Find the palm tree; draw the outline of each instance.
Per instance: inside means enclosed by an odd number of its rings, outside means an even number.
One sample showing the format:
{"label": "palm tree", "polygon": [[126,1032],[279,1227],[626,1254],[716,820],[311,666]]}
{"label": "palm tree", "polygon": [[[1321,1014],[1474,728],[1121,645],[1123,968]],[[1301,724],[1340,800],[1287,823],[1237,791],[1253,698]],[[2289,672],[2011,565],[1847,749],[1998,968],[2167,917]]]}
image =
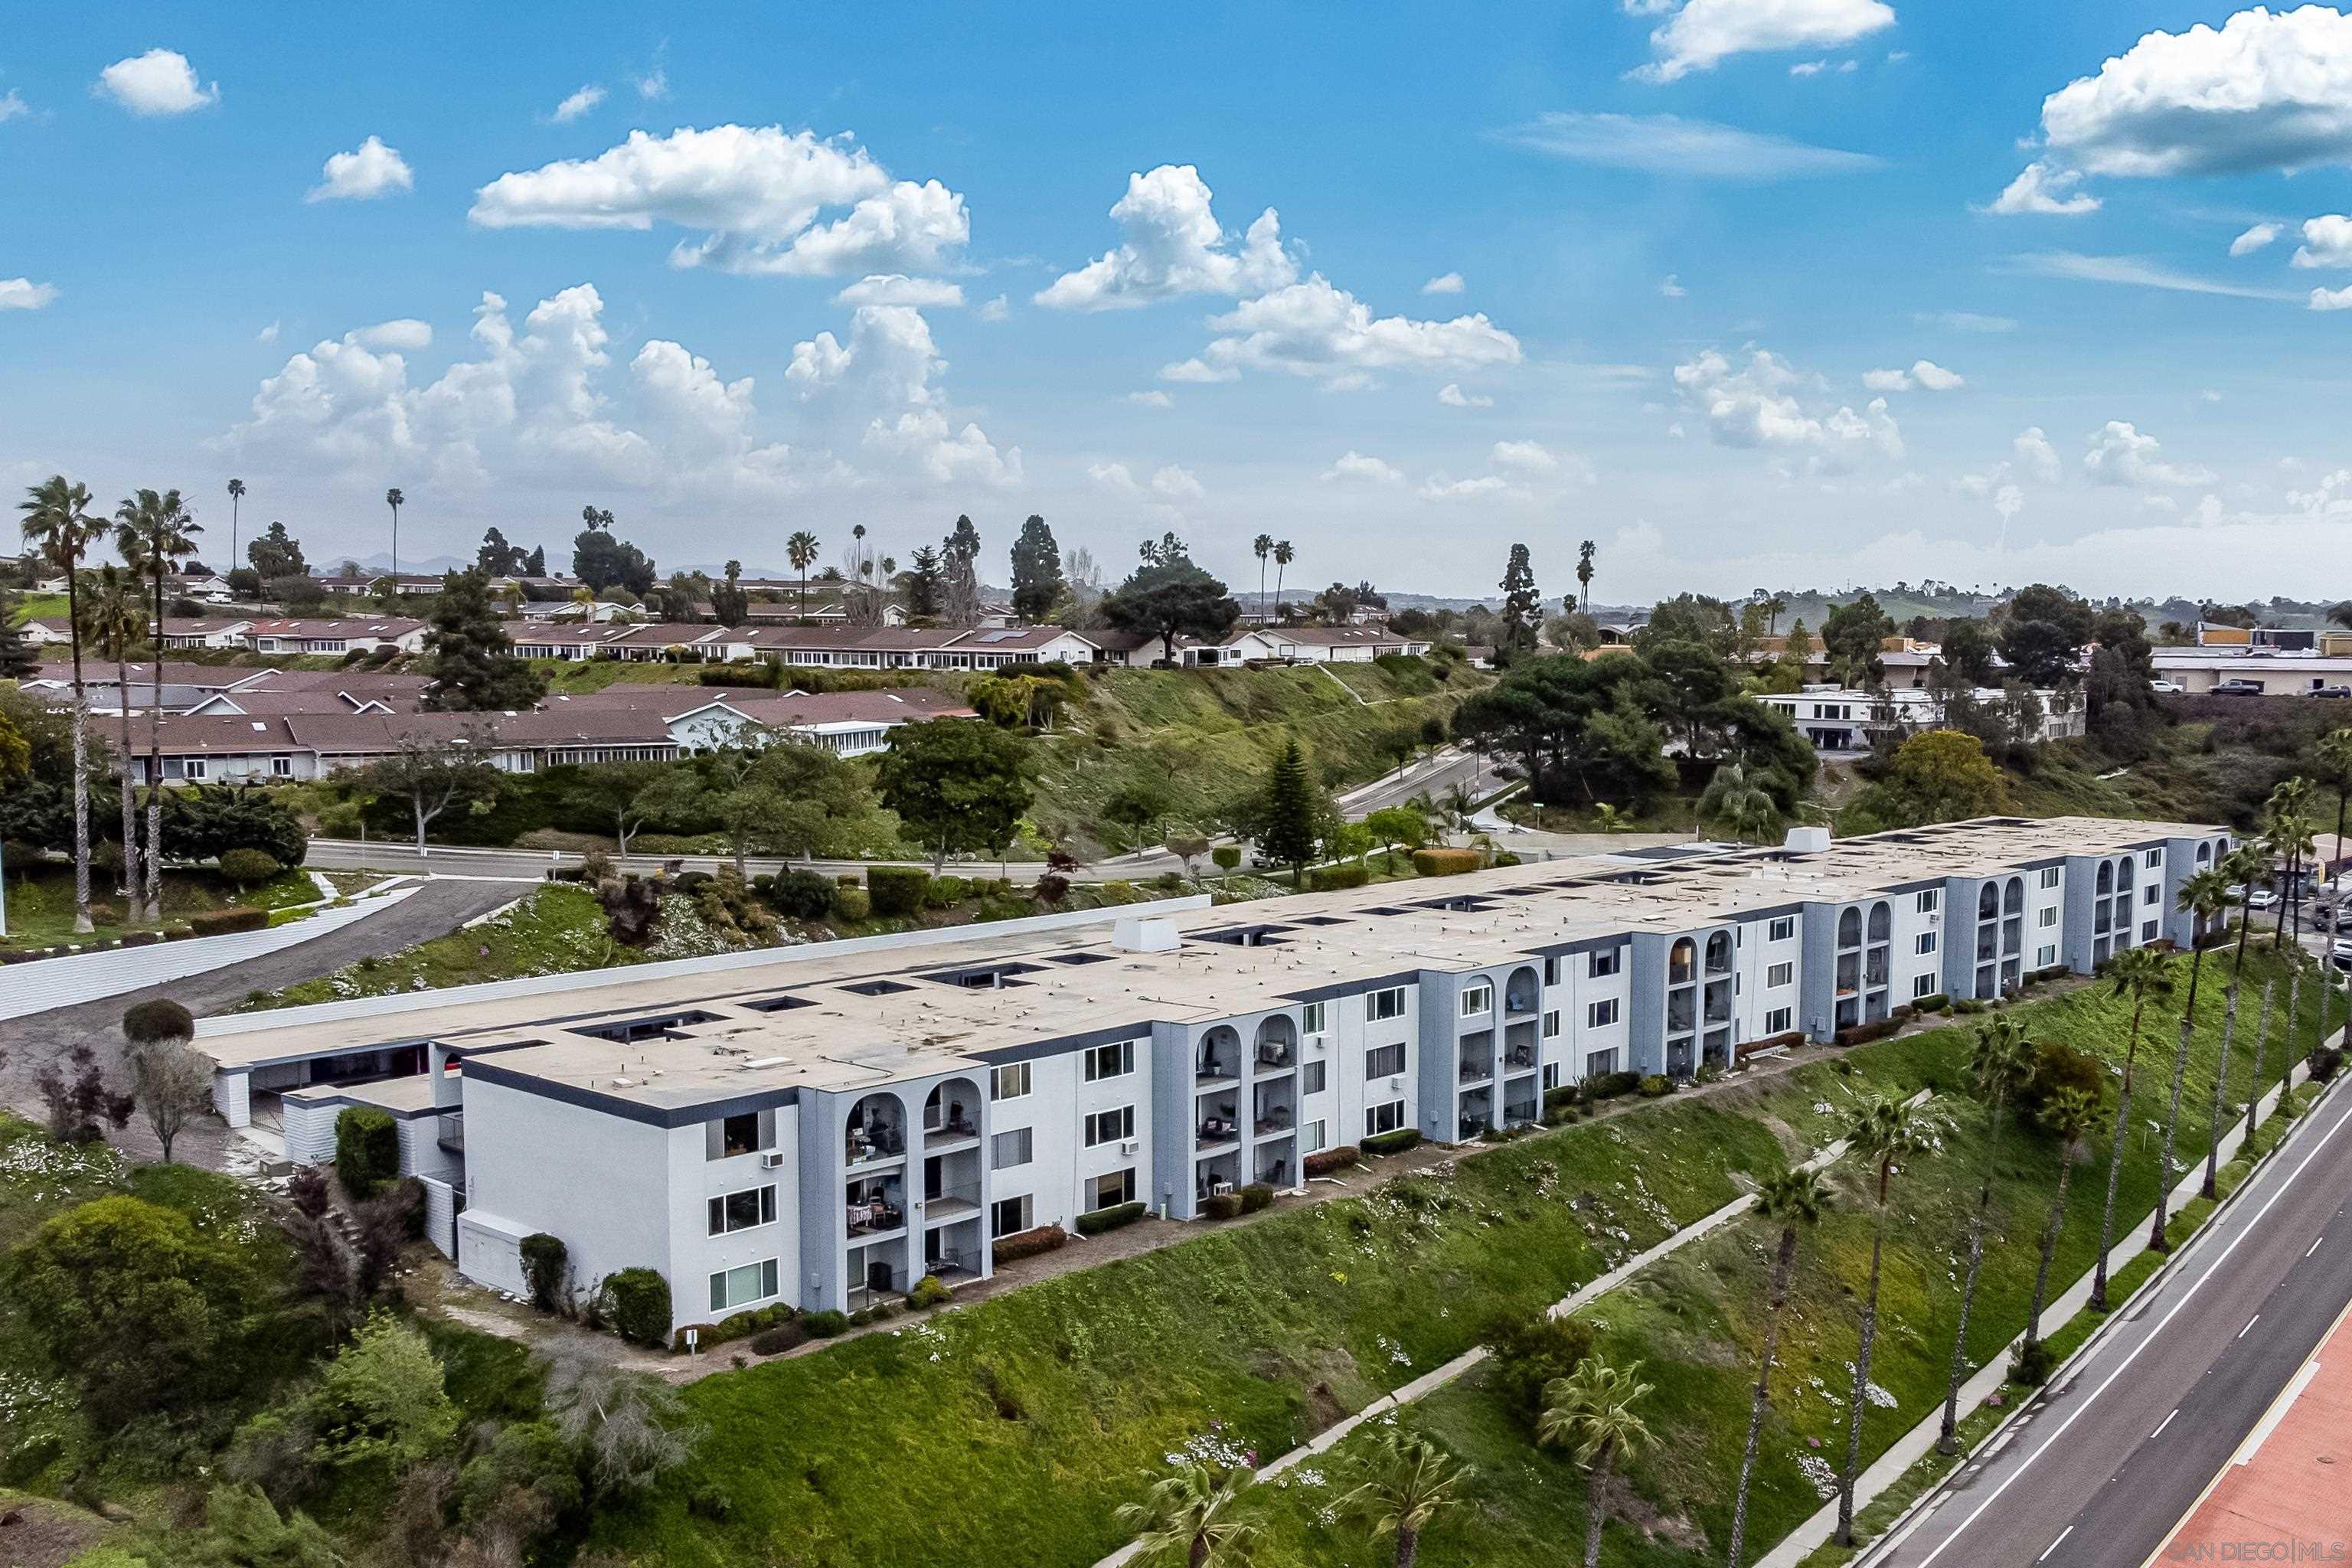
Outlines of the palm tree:
{"label": "palm tree", "polygon": [[1265,595],[1265,574],[1267,559],[1274,548],[1275,542],[1270,534],[1262,532],[1255,537],[1253,545],[1254,552],[1260,563],[1261,572],[1261,587],[1258,610],[1262,616],[1268,610]]}
{"label": "palm tree", "polygon": [[[2170,1249],[2165,1235],[2181,1097],[2195,1025],[2195,1012],[2201,976],[2202,938],[2207,920],[2229,908],[2228,879],[2215,868],[2193,873],[2184,879],[2176,896],[2177,909],[2191,917],[2191,979],[2182,1013],[2148,1246],[2159,1255]],[[2218,1144],[2218,1119],[2210,1131]]]}
{"label": "palm tree", "polygon": [[237,531],[241,500],[247,492],[247,488],[241,479],[233,478],[227,481],[227,491],[232,500],[232,541],[229,565],[232,571],[237,566]]}
{"label": "palm tree", "polygon": [[2110,1160],[2090,1305],[2095,1311],[2106,1310],[2107,1254],[2113,1240],[2113,1219],[2121,1168],[2127,1145],[2127,1121],[2142,1016],[2149,997],[2164,998],[2173,988],[2166,955],[2150,947],[2134,947],[2116,954],[2110,968],[2113,995],[2131,998],[2132,1008],[2126,1061],[2123,1066],[2111,1138]]}
{"label": "palm tree", "polygon": [[2083,1153],[2098,1113],[2100,1096],[2079,1087],[2068,1086],[2056,1089],[2039,1109],[2038,1121],[2058,1138],[2059,1177],[2055,1195],[2042,1231],[2036,1278],[2020,1361],[2030,1361],[2040,1342],[2040,1330],[2054,1249],[2064,1225],[2067,1196],[2073,1168]]}
{"label": "palm tree", "polygon": [[1753,1471],[1769,1394],[1769,1378],[1795,1268],[1801,1230],[1813,1226],[1831,1205],[1831,1194],[1817,1172],[1801,1166],[1766,1177],[1757,1193],[1756,1212],[1781,1227],[1770,1287],[1770,1306],[1753,1395],[1749,1426],[1743,1453],[1732,1521],[1727,1562],[1729,1568],[1739,1568]]}
{"label": "palm tree", "polygon": [[398,521],[400,509],[406,501],[401,488],[394,487],[387,489],[385,500],[392,512],[392,565],[391,581],[393,593],[396,595],[399,591]]}
{"label": "palm tree", "polygon": [[1596,1355],[1589,1355],[1567,1376],[1553,1379],[1544,1389],[1545,1406],[1538,1418],[1538,1440],[1568,1448],[1588,1473],[1588,1515],[1584,1556],[1584,1568],[1597,1568],[1607,1510],[1607,1488],[1613,1463],[1630,1459],[1652,1441],[1652,1434],[1633,1407],[1653,1387],[1636,1381],[1641,1363],[1620,1370]]}
{"label": "palm tree", "polygon": [[1590,584],[1595,574],[1593,563],[1597,546],[1593,541],[1587,540],[1580,542],[1575,575],[1580,585],[1579,608],[1589,613],[1589,592]]}
{"label": "palm tree", "polygon": [[195,535],[204,531],[186,510],[176,489],[161,492],[142,489],[121,503],[115,515],[115,542],[119,552],[133,572],[144,576],[152,594],[154,660],[150,663],[152,679],[149,716],[147,902],[161,912],[162,777],[160,726],[163,704],[163,650],[165,589],[178,564],[196,553]]}
{"label": "palm tree", "polygon": [[104,520],[89,514],[90,495],[86,485],[68,482],[61,475],[29,488],[27,499],[20,504],[23,539],[33,551],[65,577],[68,605],[68,623],[72,668],[71,735],[76,912],[74,932],[84,935],[94,929],[90,914],[88,761],[85,738],[88,707],[82,670],[82,639],[77,585],[80,565],[89,547],[104,531]]}
{"label": "palm tree", "polygon": [[[2242,910],[2225,1006],[2224,1024],[2215,1080],[2211,1123],[2214,1136],[2210,1143],[2200,1194],[2209,1200],[2217,1199],[2218,1148],[2243,966],[2251,926]],[[2268,855],[2252,844],[2242,843],[2215,866],[2227,885],[2250,889],[2270,869]],[[2242,906],[2242,897],[2234,900]]]}
{"label": "palm tree", "polygon": [[1970,1221],[1969,1258],[1937,1443],[1938,1451],[1948,1454],[1958,1452],[1956,1435],[1959,1389],[1966,1367],[1967,1334],[1984,1252],[1984,1234],[1993,1196],[1994,1175],[1998,1165],[2003,1113],[2009,1102],[2029,1084],[2036,1067],[2035,1050],[2014,1016],[2004,1015],[1979,1026],[1970,1044],[1969,1075],[1978,1098],[1988,1107],[1988,1139],[1976,1209]]}
{"label": "palm tree", "polygon": [[1778,637],[1778,616],[1787,612],[1788,600],[1776,593],[1764,602],[1769,616],[1769,635]]}
{"label": "palm tree", "polygon": [[1391,1427],[1382,1430],[1366,1458],[1364,1479],[1341,1500],[1341,1506],[1364,1516],[1375,1535],[1393,1534],[1396,1538],[1395,1568],[1413,1568],[1421,1533],[1437,1514],[1461,1501],[1459,1490],[1475,1471],[1456,1461],[1425,1436]]}
{"label": "palm tree", "polygon": [[1144,1472],[1150,1484],[1144,1501],[1121,1505],[1116,1515],[1120,1524],[1135,1531],[1140,1556],[1173,1550],[1181,1551],[1190,1568],[1209,1568],[1212,1564],[1239,1567],[1248,1562],[1259,1533],[1257,1527],[1228,1517],[1244,1483],[1240,1475],[1220,1472],[1198,1461],[1182,1464],[1168,1475]]}
{"label": "palm tree", "polygon": [[1287,566],[1296,559],[1295,550],[1290,541],[1283,540],[1274,545],[1272,553],[1276,565],[1276,610],[1278,616],[1282,607],[1283,584]]}
{"label": "palm tree", "polygon": [[1850,1112],[1843,1131],[1851,1149],[1873,1167],[1874,1197],[1872,1257],[1861,1322],[1853,1385],[1849,1397],[1847,1453],[1841,1475],[1836,1540],[1841,1545],[1853,1546],[1853,1485],[1859,1469],[1862,1430],[1876,1332],[1885,1230],[1892,1180],[1906,1162],[1935,1146],[1938,1125],[1932,1100],[1914,1102],[1880,1093],[1857,1103]]}
{"label": "palm tree", "polygon": [[821,548],[820,541],[810,531],[803,530],[793,533],[786,542],[786,552],[789,562],[800,573],[801,585],[797,613],[804,616],[806,609],[806,591],[808,569],[817,558]]}
{"label": "palm tree", "polygon": [[2262,1073],[2275,988],[2275,981],[2266,981],[2252,1051],[2246,1121],[2246,1139],[2251,1140],[2257,1126],[2262,1095]]}
{"label": "palm tree", "polygon": [[117,662],[120,753],[118,773],[121,797],[122,857],[119,890],[124,900],[126,923],[137,924],[148,918],[141,908],[136,804],[131,774],[132,748],[128,668],[130,650],[146,637],[146,619],[136,578],[121,565],[103,563],[79,601],[83,639],[102,656]]}
{"label": "palm tree", "polygon": [[2342,857],[2347,816],[2347,797],[2352,791],[2352,726],[2331,731],[2315,744],[2314,750],[2323,778],[2336,787],[2338,797],[2334,846],[2336,857]]}
{"label": "palm tree", "polygon": [[2290,915],[2297,910],[2301,861],[2311,837],[2311,825],[2302,810],[2310,792],[2310,781],[2298,775],[2284,780],[2275,786],[2267,802],[2262,843],[2284,868],[2284,902],[2275,925],[2273,952],[2283,952]]}

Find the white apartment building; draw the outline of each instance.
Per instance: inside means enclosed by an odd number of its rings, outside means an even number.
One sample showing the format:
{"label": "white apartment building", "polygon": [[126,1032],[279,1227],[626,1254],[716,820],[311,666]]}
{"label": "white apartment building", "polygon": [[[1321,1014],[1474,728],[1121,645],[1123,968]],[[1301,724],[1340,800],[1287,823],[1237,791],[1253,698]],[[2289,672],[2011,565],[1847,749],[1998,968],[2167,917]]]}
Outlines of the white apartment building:
{"label": "white apartment building", "polygon": [[1931,994],[1989,998],[2040,970],[2094,971],[2124,947],[2193,937],[2174,900],[2181,879],[2230,847],[2221,829],[2147,822],[1996,818],[1835,841],[1804,828],[1778,848],[1642,851],[1211,909],[1204,900],[752,952],[202,1020],[196,1044],[216,1062],[215,1100],[233,1126],[248,1124],[257,1097],[276,1096],[289,1158],[331,1158],[335,1118],[354,1104],[384,1108],[402,1126],[404,1170],[426,1181],[430,1235],[469,1278],[520,1291],[520,1242],[538,1231],[562,1237],[583,1284],[629,1266],[664,1272],[681,1326],[775,1302],[845,1309],[908,1288],[925,1272],[987,1276],[994,1240],[1130,1201],[1189,1219],[1213,1196],[1255,1182],[1296,1188],[1311,1155],[1402,1128],[1449,1142],[1538,1120],[1545,1089],[1621,1069],[1682,1077],[1779,1043],[1830,1039]]}
{"label": "white apartment building", "polygon": [[[1794,694],[1768,694],[1758,700],[1788,714],[1801,734],[1820,752],[1856,752],[1868,750],[1874,734],[1886,730],[1908,733],[1946,727],[1946,704],[1927,690],[1893,686],[1884,694],[1830,684],[1809,684]],[[2077,696],[2041,688],[2033,691],[2043,710],[2033,740],[2043,741],[2083,735],[2086,729],[2086,711]],[[2006,698],[2000,688],[1976,688],[1970,693],[1979,707],[1994,710]]]}

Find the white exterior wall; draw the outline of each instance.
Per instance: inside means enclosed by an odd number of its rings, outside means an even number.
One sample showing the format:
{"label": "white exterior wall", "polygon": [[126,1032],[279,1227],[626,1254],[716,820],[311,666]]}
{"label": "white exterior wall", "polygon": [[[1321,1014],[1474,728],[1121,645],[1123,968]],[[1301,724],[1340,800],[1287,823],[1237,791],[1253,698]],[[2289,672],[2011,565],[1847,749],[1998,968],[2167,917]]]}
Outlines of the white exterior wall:
{"label": "white exterior wall", "polygon": [[2052,868],[2058,873],[2052,886],[2042,887],[2043,871],[2027,872],[2025,878],[2027,907],[2023,943],[2025,968],[2028,973],[2065,962],[2064,886],[2063,867]]}
{"label": "white exterior wall", "polygon": [[[1803,976],[1802,948],[1803,920],[1800,911],[1751,922],[1743,927],[1744,940],[1738,951],[1740,982],[1736,1016],[1742,1026],[1735,1034],[1735,1045],[1803,1026],[1800,1000]],[[1786,1008],[1789,1017],[1784,1028],[1769,1028],[1773,1014]],[[1788,977],[1774,984],[1774,971],[1785,964]],[[1775,927],[1785,925],[1787,934],[1775,941],[1772,933]]]}
{"label": "white exterior wall", "polygon": [[[1893,937],[1890,943],[1888,999],[1890,1006],[1902,1006],[1943,989],[1944,942],[1948,940],[1948,924],[1944,908],[1946,890],[1939,887],[1934,889],[1936,908],[1932,910],[1919,910],[1920,895],[1917,891],[1890,896]],[[1932,951],[1923,954],[1916,951],[1921,936],[1933,936]],[[1921,975],[1927,977],[1925,991],[1917,989]]]}
{"label": "white exterior wall", "polygon": [[[774,1132],[770,1150],[714,1160],[708,1158],[705,1123],[667,1130],[667,1152],[672,1179],[672,1267],[668,1269],[677,1324],[698,1323],[768,1305],[780,1299],[800,1304],[802,1198],[799,1184],[799,1119],[787,1108],[773,1115]],[[776,1186],[776,1221],[714,1237],[709,1234],[708,1199],[767,1185]],[[776,1260],[780,1295],[730,1306],[723,1313],[710,1308],[709,1275],[767,1259]],[[773,1166],[763,1164],[763,1153],[782,1155]]]}
{"label": "white exterior wall", "polygon": [[[1087,1083],[1084,1078],[1084,1052],[1072,1052],[1034,1063],[1037,1077],[1032,1097],[1065,1110],[1038,1112],[1040,1123],[1050,1123],[1059,1116],[1065,1123],[1055,1131],[1066,1151],[1067,1184],[1060,1197],[1071,1217],[1088,1209],[1087,1184],[1095,1178],[1133,1168],[1135,1197],[1156,1208],[1160,1196],[1154,1189],[1151,1053],[1153,1041],[1148,1034],[1133,1042],[1133,1071]],[[1134,1107],[1134,1133],[1130,1139],[1110,1141],[1089,1148],[1084,1142],[1086,1116],[1127,1106]]]}
{"label": "white exterior wall", "polygon": [[[1613,950],[1607,948],[1568,954],[1563,959],[1563,987],[1547,987],[1546,1008],[1560,1005],[1551,998],[1564,988],[1570,997],[1563,1009],[1561,1039],[1546,1042],[1546,1062],[1557,1059],[1562,1064],[1561,1082],[1573,1083],[1591,1071],[1591,1058],[1597,1052],[1615,1050],[1617,1069],[1631,1067],[1631,945],[1620,943]],[[1588,1023],[1592,1004],[1614,999],[1618,1014],[1614,1023],[1594,1027]],[[1617,955],[1617,973],[1597,976],[1592,973],[1597,955],[1604,956],[1612,950]]]}
{"label": "white exterior wall", "polygon": [[[1332,1047],[1327,1057],[1327,1090],[1316,1100],[1326,1110],[1304,1111],[1301,1121],[1326,1120],[1332,1147],[1360,1143],[1365,1135],[1365,1112],[1369,1107],[1399,1100],[1405,1101],[1402,1126],[1418,1126],[1420,1112],[1417,1088],[1423,1043],[1419,1040],[1420,985],[1405,983],[1402,1016],[1373,1022],[1368,1018],[1370,994],[1388,987],[1370,987],[1364,993],[1331,999],[1328,1005],[1334,1031]],[[1369,1080],[1365,1075],[1369,1051],[1392,1043],[1404,1045],[1402,1073]]]}

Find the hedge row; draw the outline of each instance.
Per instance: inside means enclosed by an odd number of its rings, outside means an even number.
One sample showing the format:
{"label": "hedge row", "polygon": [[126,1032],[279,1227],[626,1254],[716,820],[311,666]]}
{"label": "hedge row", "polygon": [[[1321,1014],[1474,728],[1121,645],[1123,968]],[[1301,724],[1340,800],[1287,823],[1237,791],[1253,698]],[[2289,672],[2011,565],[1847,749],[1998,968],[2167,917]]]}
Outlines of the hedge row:
{"label": "hedge row", "polygon": [[1412,852],[1412,860],[1417,873],[1424,878],[1462,874],[1481,868],[1482,856],[1478,850],[1458,847],[1421,848]]}
{"label": "hedge row", "polygon": [[1140,1201],[1134,1201],[1079,1215],[1076,1222],[1076,1227],[1082,1236],[1094,1237],[1135,1222],[1146,1214],[1146,1205]]}
{"label": "hedge row", "polygon": [[1060,1249],[1069,1239],[1067,1231],[1056,1224],[1051,1224],[1006,1237],[994,1242],[992,1248],[993,1264],[1000,1268],[1011,1262]]}
{"label": "hedge row", "polygon": [[1360,1147],[1365,1153],[1384,1155],[1409,1150],[1423,1142],[1423,1134],[1418,1128],[1402,1128],[1392,1131],[1371,1135],[1362,1140]]}
{"label": "hedge row", "polygon": [[1303,1172],[1310,1177],[1326,1174],[1360,1163],[1361,1152],[1356,1145],[1342,1145],[1307,1155],[1303,1162]]}
{"label": "hedge row", "polygon": [[866,889],[875,918],[903,918],[919,913],[925,904],[931,879],[929,873],[918,867],[874,866],[866,871]]}
{"label": "hedge row", "polygon": [[205,936],[261,930],[268,925],[270,911],[265,909],[234,907],[218,910],[197,911],[188,917],[188,923],[197,936]]}

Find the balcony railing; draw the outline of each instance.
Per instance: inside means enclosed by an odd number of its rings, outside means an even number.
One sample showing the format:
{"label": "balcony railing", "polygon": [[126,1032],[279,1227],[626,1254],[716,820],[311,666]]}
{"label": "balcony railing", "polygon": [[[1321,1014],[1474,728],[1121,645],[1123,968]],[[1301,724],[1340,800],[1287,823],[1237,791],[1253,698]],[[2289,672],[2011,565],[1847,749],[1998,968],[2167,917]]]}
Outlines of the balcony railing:
{"label": "balcony railing", "polygon": [[1295,1057],[1291,1047],[1281,1044],[1267,1043],[1259,1045],[1256,1049],[1256,1060],[1260,1068],[1281,1068],[1290,1066]]}
{"label": "balcony railing", "polygon": [[1196,1077],[1202,1081],[1230,1079],[1236,1076],[1236,1068],[1230,1060],[1217,1056],[1208,1056],[1202,1058],[1197,1068]]}
{"label": "balcony railing", "polygon": [[1493,1068],[1490,1061],[1485,1058],[1465,1059],[1460,1065],[1459,1076],[1462,1082],[1480,1082],[1493,1078]]}
{"label": "balcony railing", "polygon": [[877,1235],[902,1229],[906,1224],[906,1214],[902,1205],[887,1199],[861,1203],[854,1202],[847,1205],[845,1210],[848,1234],[853,1237]]}
{"label": "balcony railing", "polygon": [[1508,1068],[1514,1071],[1532,1070],[1537,1065],[1538,1054],[1531,1048],[1519,1048],[1508,1052],[1506,1058]]}
{"label": "balcony railing", "polygon": [[977,1183],[967,1184],[951,1184],[927,1191],[925,1200],[925,1220],[927,1225],[940,1224],[977,1213],[982,1196],[981,1187]]}
{"label": "balcony railing", "polygon": [[935,1121],[927,1121],[924,1130],[928,1141],[947,1142],[979,1137],[979,1127],[970,1117],[958,1116]]}
{"label": "balcony railing", "polygon": [[900,1129],[888,1125],[866,1130],[851,1129],[845,1142],[845,1162],[852,1167],[903,1156],[905,1150],[904,1135]]}
{"label": "balcony railing", "polygon": [[1225,1113],[1203,1118],[1197,1128],[1197,1144],[1201,1149],[1237,1141],[1239,1137],[1239,1126],[1232,1112],[1228,1110]]}
{"label": "balcony railing", "polygon": [[446,1152],[462,1155],[465,1150],[465,1140],[462,1114],[445,1114],[437,1117],[436,1142],[439,1148]]}
{"label": "balcony railing", "polygon": [[1255,1134],[1262,1137],[1292,1130],[1293,1122],[1292,1112],[1286,1108],[1276,1107],[1255,1120],[1254,1128]]}
{"label": "balcony railing", "polygon": [[939,1277],[974,1274],[978,1269],[978,1256],[976,1252],[956,1249],[944,1249],[926,1255],[926,1273]]}

